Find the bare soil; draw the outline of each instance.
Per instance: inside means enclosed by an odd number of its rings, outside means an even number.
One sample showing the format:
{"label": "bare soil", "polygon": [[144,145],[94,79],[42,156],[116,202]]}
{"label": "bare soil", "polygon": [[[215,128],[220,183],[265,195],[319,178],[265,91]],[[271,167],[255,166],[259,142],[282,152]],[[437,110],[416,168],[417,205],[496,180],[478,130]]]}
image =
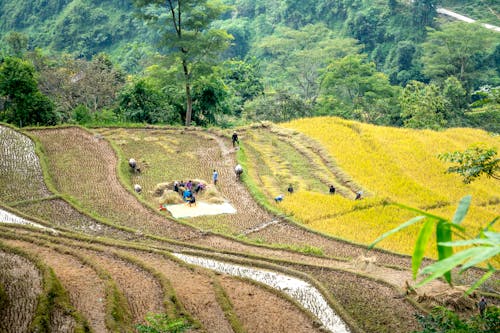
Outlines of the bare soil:
{"label": "bare soil", "polygon": [[141,258],[149,263],[154,267],[169,280],[177,296],[187,311],[198,320],[208,332],[219,333],[231,333],[232,329],[225,316],[223,311],[217,301],[211,277],[200,269],[196,268],[187,268],[180,265],[172,260],[168,260],[165,256],[158,254],[139,252],[134,252],[133,255]]}
{"label": "bare soil", "polygon": [[286,333],[291,331],[299,333],[314,332],[321,332],[318,325],[314,326],[310,319],[292,303],[275,294],[274,292],[263,289],[256,289],[249,283],[232,279],[225,276],[221,276],[220,281],[229,297],[239,318],[247,332],[251,333],[268,332],[275,332]]}
{"label": "bare soil", "polygon": [[119,239],[127,240],[131,239],[131,234],[106,225],[98,222],[88,216],[76,210],[69,204],[65,201],[61,199],[52,199],[41,201],[27,202],[14,206],[18,210],[24,213],[50,222],[55,227],[72,230],[78,232],[89,235],[98,236],[104,236]]}
{"label": "bare soil", "polygon": [[40,273],[33,263],[22,257],[11,253],[4,252],[0,250],[0,286],[3,287],[6,298],[4,306],[0,306],[0,332],[13,333],[22,332],[26,332],[35,314],[37,303],[37,297],[42,291],[42,283]]}
{"label": "bare soil", "polygon": [[105,300],[106,296],[104,284],[95,271],[69,255],[65,255],[45,247],[41,247],[34,244],[15,240],[2,240],[7,244],[14,247],[19,247],[42,258],[42,260],[52,268],[69,294],[71,302],[75,307],[89,322],[95,332],[106,332],[107,330],[105,323]]}
{"label": "bare soil", "polygon": [[112,255],[112,251],[107,253],[78,249],[79,253],[89,257],[100,266],[106,270],[117,284],[119,288],[125,296],[132,315],[133,323],[139,324],[140,323],[145,324],[144,319],[148,313],[160,313],[164,312],[163,300],[164,292],[161,286],[153,276],[139,267],[129,262],[124,261]]}

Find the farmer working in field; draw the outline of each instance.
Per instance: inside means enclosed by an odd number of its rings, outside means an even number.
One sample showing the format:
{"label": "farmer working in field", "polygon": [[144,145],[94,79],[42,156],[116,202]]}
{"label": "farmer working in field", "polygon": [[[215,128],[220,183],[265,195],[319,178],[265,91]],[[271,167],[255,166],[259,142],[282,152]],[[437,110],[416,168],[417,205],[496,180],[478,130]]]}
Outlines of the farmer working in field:
{"label": "farmer working in field", "polygon": [[232,135],[232,143],[233,147],[237,146],[235,145],[240,143],[239,142],[238,136],[235,130]]}
{"label": "farmer working in field", "polygon": [[193,193],[189,199],[188,197],[188,202],[187,202],[189,207],[191,207],[193,205],[197,206],[196,205],[196,199]]}
{"label": "farmer working in field", "polygon": [[183,200],[187,202],[192,197],[192,193],[191,190],[190,190],[186,188],[184,192],[183,193]]}
{"label": "farmer working in field", "polygon": [[212,176],[214,185],[217,185],[218,177],[218,173],[214,168],[213,173],[213,175]]}
{"label": "farmer working in field", "polygon": [[242,178],[241,177],[242,172],[243,174],[243,169],[241,165],[239,164],[237,165],[236,166],[234,170],[237,178],[238,179]]}

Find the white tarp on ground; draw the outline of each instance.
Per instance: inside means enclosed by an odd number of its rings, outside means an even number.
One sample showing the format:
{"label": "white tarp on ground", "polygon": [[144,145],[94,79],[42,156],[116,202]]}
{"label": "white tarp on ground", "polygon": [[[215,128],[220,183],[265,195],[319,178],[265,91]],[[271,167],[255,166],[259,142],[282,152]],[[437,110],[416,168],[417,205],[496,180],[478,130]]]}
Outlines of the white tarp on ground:
{"label": "white tarp on ground", "polygon": [[223,204],[212,204],[204,202],[197,202],[196,205],[192,205],[191,207],[186,204],[180,204],[166,205],[164,206],[175,218],[194,217],[208,215],[231,214],[236,213],[236,209],[228,202],[224,202]]}

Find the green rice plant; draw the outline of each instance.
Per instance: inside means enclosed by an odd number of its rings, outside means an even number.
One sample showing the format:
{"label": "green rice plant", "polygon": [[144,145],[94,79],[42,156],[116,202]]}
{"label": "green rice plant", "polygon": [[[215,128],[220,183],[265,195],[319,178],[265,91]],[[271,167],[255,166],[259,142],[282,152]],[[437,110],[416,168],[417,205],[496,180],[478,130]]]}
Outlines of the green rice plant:
{"label": "green rice plant", "polygon": [[141,333],[180,333],[186,331],[190,326],[186,320],[182,318],[169,318],[167,314],[148,314],[146,317],[147,325],[140,324],[136,325],[137,331]]}

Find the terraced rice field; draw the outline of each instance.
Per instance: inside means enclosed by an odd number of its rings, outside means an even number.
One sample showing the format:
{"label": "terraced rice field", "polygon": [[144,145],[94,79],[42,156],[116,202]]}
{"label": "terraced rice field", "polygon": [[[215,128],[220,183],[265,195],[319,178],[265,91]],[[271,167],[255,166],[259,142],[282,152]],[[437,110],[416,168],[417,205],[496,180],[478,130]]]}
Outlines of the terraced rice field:
{"label": "terraced rice field", "polygon": [[[281,193],[286,193],[287,184],[292,184],[296,191],[279,205],[280,210],[297,221],[317,231],[353,242],[368,245],[374,240],[374,235],[380,235],[424,211],[451,219],[460,199],[470,193],[473,198],[471,209],[464,223],[470,234],[475,235],[482,227],[498,216],[500,209],[500,188],[496,180],[483,178],[468,185],[462,183],[459,176],[445,173],[448,165],[437,158],[438,153],[462,150],[473,144],[481,143],[490,147],[500,147],[500,139],[483,131],[462,129],[440,132],[411,130],[380,127],[333,118],[315,118],[291,122],[280,127],[256,128],[246,131],[245,152],[249,161],[249,172],[268,200]],[[382,242],[379,246],[396,253],[411,254],[419,229],[415,227]],[[425,255],[435,258],[435,243],[431,243]],[[354,201],[355,192],[363,190],[363,200]],[[332,183],[337,190],[335,195],[328,195],[328,188]]]}
{"label": "terraced rice field", "polygon": [[[344,196],[362,187],[340,171],[333,160],[310,141],[300,141],[292,135],[262,128],[242,129],[242,151],[232,149],[227,133],[174,128],[136,129],[102,129],[58,128],[20,132],[0,125],[0,133],[5,139],[0,146],[0,159],[6,172],[0,175],[0,185],[9,184],[9,195],[0,199],[0,220],[9,213],[36,224],[0,224],[0,306],[1,328],[8,332],[27,332],[35,327],[48,327],[57,332],[81,331],[108,332],[134,331],[135,324],[144,323],[147,313],[166,313],[171,318],[183,318],[190,323],[189,332],[329,332],[325,322],[290,296],[246,277],[236,277],[189,264],[176,257],[178,253],[285,275],[305,281],[315,288],[351,332],[410,332],[417,328],[415,313],[423,313],[434,303],[431,296],[419,305],[419,295],[448,289],[442,282],[435,282],[415,294],[406,295],[404,291],[406,281],[412,284],[408,257],[381,251],[367,252],[364,247],[314,232],[286,219],[288,198],[279,206],[268,203],[275,194],[285,190],[290,178],[299,190],[306,189],[311,193],[322,192],[324,182],[332,180]],[[157,184],[177,180],[201,179],[210,184],[212,169],[219,170],[220,181],[214,189],[237,209],[237,213],[175,220],[158,208],[160,203],[154,193]],[[243,181],[237,181],[232,170],[241,153],[246,170]],[[362,209],[382,206],[387,203],[376,198],[356,203]],[[126,163],[131,156],[139,162],[141,173],[132,172]],[[258,183],[261,193],[249,192],[247,183]],[[133,184],[141,184],[142,194],[134,193]],[[325,218],[334,218],[337,213],[326,212]],[[40,159],[32,157],[36,146]],[[21,317],[15,314],[19,308],[24,309]],[[463,279],[477,276],[473,271]],[[302,222],[309,226],[315,219]],[[444,300],[442,294],[434,300]],[[25,277],[20,284],[16,278]]]}

